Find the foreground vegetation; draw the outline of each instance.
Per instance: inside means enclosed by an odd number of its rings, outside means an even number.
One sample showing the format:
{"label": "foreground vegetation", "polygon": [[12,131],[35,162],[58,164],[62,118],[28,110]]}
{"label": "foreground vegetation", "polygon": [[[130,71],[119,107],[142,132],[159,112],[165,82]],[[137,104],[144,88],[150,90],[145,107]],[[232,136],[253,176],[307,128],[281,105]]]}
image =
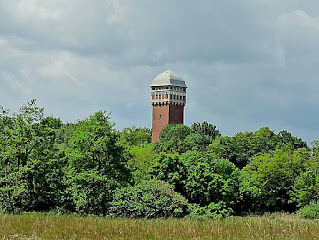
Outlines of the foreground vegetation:
{"label": "foreground vegetation", "polygon": [[301,217],[315,219],[319,217],[319,142],[314,142],[311,148],[301,139],[284,130],[276,133],[268,127],[264,127],[254,132],[240,132],[233,136],[223,136],[215,126],[206,122],[194,123],[190,126],[170,124],[160,132],[160,142],[151,143],[151,130],[147,128],[128,127],[120,131],[116,130],[109,114],[101,111],[75,123],[63,123],[58,117],[44,117],[44,109],[37,106],[36,101],[32,100],[20,108],[19,112],[11,114],[8,110],[0,106],[0,213],[43,212],[76,213],[83,215],[92,215],[119,218],[166,218],[217,219],[225,217],[243,215],[247,213],[262,214],[268,212],[298,212]]}
{"label": "foreground vegetation", "polygon": [[318,222],[308,220],[304,220],[295,215],[284,214],[268,215],[259,217],[255,216],[243,217],[232,217],[219,220],[208,220],[204,221],[200,220],[180,219],[156,219],[152,220],[140,219],[114,219],[90,216],[83,217],[72,215],[46,215],[37,213],[33,214],[10,215],[0,215],[0,239],[224,239],[318,239],[319,233]]}

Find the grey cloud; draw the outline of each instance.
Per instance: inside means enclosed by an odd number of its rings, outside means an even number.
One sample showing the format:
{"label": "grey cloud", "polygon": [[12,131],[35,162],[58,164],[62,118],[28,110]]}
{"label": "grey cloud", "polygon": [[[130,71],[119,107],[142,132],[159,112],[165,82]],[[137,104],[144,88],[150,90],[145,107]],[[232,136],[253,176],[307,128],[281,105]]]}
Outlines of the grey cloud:
{"label": "grey cloud", "polygon": [[300,1],[296,0],[271,1],[255,0],[199,1],[174,1],[84,0],[55,1],[43,0],[0,0],[0,105],[15,109],[31,98],[37,98],[50,114],[60,117],[66,121],[73,121],[100,109],[111,111],[118,128],[134,125],[150,127],[151,115],[151,106],[149,102],[149,83],[161,72],[168,69],[174,70],[184,78],[189,86],[186,110],[186,123],[190,124],[194,121],[207,120],[217,125],[223,133],[231,135],[238,131],[255,130],[266,125],[276,130],[287,129],[309,141],[316,139],[319,131],[315,121],[319,118],[317,93],[319,89],[318,74],[319,10],[317,1],[311,0]]}

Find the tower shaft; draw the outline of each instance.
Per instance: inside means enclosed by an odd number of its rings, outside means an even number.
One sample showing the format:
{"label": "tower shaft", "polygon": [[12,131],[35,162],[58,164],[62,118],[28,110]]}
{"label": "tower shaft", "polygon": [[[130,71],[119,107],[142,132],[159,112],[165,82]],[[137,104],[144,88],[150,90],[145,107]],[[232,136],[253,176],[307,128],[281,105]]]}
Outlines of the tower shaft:
{"label": "tower shaft", "polygon": [[183,124],[184,120],[184,106],[182,105],[169,104],[165,104],[163,105],[153,105],[153,111],[152,132],[152,142],[160,141],[159,140],[159,136],[162,129],[168,124]]}

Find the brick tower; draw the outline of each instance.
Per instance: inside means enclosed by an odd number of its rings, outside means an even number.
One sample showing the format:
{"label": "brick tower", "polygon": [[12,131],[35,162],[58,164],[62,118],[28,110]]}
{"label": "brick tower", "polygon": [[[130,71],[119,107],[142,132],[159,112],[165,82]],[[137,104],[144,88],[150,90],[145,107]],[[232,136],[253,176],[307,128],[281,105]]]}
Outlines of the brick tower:
{"label": "brick tower", "polygon": [[172,71],[168,70],[156,76],[151,85],[151,101],[153,108],[152,133],[152,142],[159,141],[159,135],[162,129],[168,124],[172,123],[179,124],[183,124],[184,112],[184,107],[186,103],[186,89],[187,87],[184,80],[178,75]]}

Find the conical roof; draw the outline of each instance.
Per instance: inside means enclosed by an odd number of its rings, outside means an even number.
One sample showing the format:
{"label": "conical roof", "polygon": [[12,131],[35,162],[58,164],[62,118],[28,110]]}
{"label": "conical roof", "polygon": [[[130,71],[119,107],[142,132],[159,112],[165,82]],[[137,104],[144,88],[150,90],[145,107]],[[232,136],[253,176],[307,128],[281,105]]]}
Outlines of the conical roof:
{"label": "conical roof", "polygon": [[184,80],[177,74],[174,72],[170,70],[168,70],[158,75],[153,81],[151,85],[151,87],[154,86],[174,86],[183,87],[187,87]]}

